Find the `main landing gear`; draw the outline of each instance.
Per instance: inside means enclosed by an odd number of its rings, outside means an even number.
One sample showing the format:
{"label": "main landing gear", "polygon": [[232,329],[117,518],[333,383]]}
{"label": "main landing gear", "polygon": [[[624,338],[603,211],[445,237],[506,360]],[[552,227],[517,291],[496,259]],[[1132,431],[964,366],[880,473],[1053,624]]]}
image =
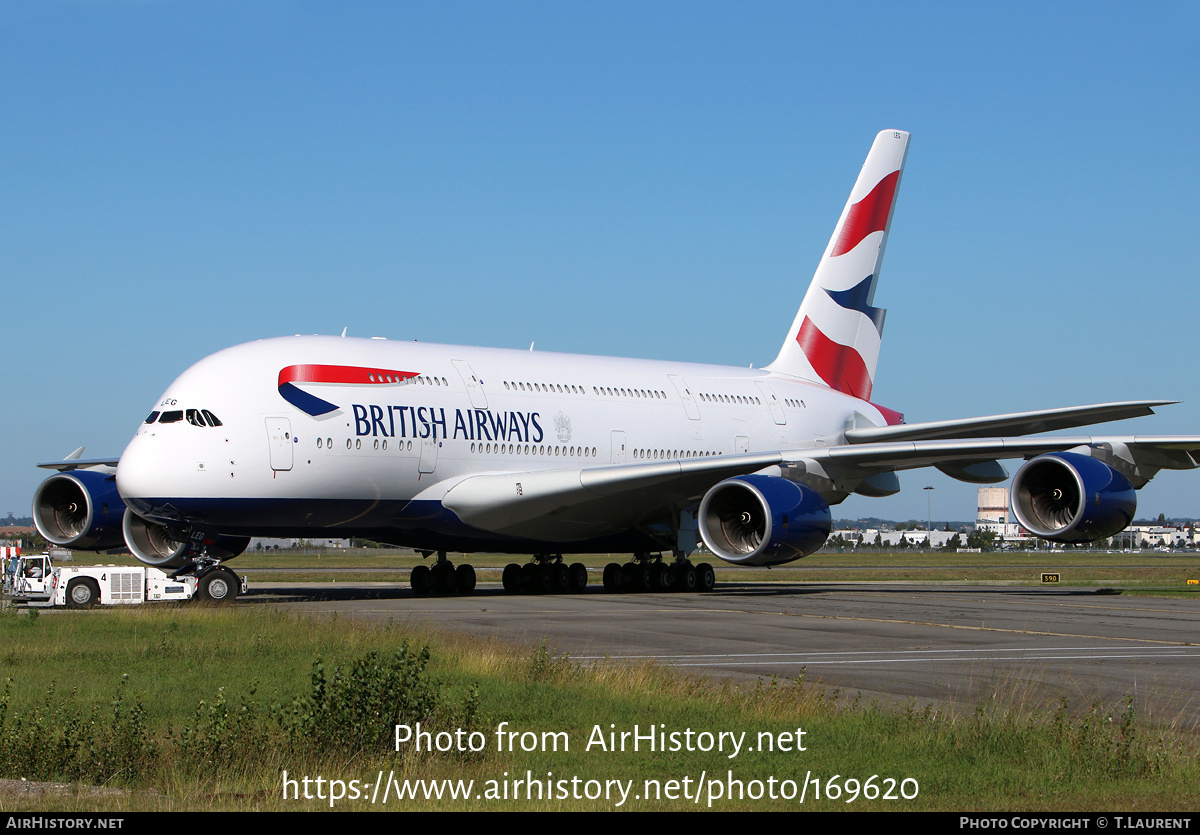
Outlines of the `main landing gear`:
{"label": "main landing gear", "polygon": [[606,591],[616,593],[643,592],[711,592],[715,585],[715,574],[711,565],[704,563],[695,566],[685,557],[679,556],[671,566],[664,563],[660,554],[637,553],[632,561],[624,564],[610,563],[604,568],[603,583]]}
{"label": "main landing gear", "polygon": [[[445,551],[438,551],[435,563],[431,566],[421,564],[413,568],[410,577],[410,585],[417,596],[425,596],[433,594],[446,595],[466,595],[472,593],[476,584],[476,576],[474,568],[468,564],[461,564],[456,567],[447,559]],[[426,556],[433,552],[424,552]]]}
{"label": "main landing gear", "polygon": [[581,563],[567,564],[563,562],[561,554],[533,555],[532,561],[523,565],[512,563],[505,567],[502,577],[504,589],[510,594],[525,593],[582,593],[586,588],[588,577],[586,566]]}

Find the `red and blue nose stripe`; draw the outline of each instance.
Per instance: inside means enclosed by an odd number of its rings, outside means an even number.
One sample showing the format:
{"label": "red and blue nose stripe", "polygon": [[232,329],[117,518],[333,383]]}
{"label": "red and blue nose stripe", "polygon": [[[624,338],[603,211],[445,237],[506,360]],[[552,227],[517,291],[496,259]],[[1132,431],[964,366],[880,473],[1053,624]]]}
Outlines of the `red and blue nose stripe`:
{"label": "red and blue nose stripe", "polygon": [[338,406],[313,395],[301,389],[295,384],[342,385],[397,385],[417,376],[418,372],[412,372],[378,368],[350,366],[310,364],[289,366],[281,370],[278,377],[278,389],[281,396],[293,406],[314,417],[324,415],[338,410]]}

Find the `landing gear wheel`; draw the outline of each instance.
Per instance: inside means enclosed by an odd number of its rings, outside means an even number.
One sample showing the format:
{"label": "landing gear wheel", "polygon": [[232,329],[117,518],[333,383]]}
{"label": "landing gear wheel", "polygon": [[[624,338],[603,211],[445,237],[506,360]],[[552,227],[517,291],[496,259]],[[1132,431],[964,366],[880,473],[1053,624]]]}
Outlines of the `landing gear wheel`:
{"label": "landing gear wheel", "polygon": [[236,579],[232,573],[223,569],[218,569],[206,575],[199,580],[196,595],[198,599],[220,604],[231,603],[236,598],[238,591]]}
{"label": "landing gear wheel", "polygon": [[568,592],[576,594],[581,593],[585,590],[588,580],[588,575],[586,566],[582,563],[574,563],[569,568],[569,575]]}
{"label": "landing gear wheel", "polygon": [[425,565],[417,565],[413,569],[410,575],[410,584],[413,591],[417,596],[428,596],[432,591],[432,579],[429,567]]}
{"label": "landing gear wheel", "polygon": [[697,588],[697,574],[695,569],[689,564],[678,565],[673,568],[674,580],[674,590],[680,592],[695,592]]}
{"label": "landing gear wheel", "polygon": [[620,584],[621,566],[616,563],[610,563],[605,566],[602,577],[603,586],[606,592],[616,593],[620,591]]}
{"label": "landing gear wheel", "polygon": [[552,564],[542,564],[538,566],[537,575],[538,583],[537,590],[542,593],[552,593],[556,591],[558,582],[556,566]]}
{"label": "landing gear wheel", "polygon": [[99,587],[95,580],[88,578],[74,579],[67,585],[67,599],[66,604],[68,608],[77,609],[91,608],[99,603],[100,597]]}
{"label": "landing gear wheel", "polygon": [[521,586],[522,568],[519,564],[511,563],[505,566],[502,575],[502,581],[505,591],[510,594],[515,594],[521,592]]}
{"label": "landing gear wheel", "polygon": [[476,585],[476,576],[474,568],[468,564],[461,564],[455,570],[455,584],[460,594],[468,594],[472,593]]}
{"label": "landing gear wheel", "polygon": [[539,568],[537,564],[531,562],[523,565],[521,569],[520,580],[520,592],[528,594],[537,592],[540,585],[539,578]]}
{"label": "landing gear wheel", "polygon": [[703,563],[696,567],[697,590],[704,593],[711,592],[715,586],[715,573],[711,565]]}
{"label": "landing gear wheel", "polygon": [[658,563],[651,568],[652,587],[652,591],[657,592],[669,592],[672,586],[669,566]]}
{"label": "landing gear wheel", "polygon": [[622,565],[620,571],[619,577],[620,581],[619,590],[623,593],[637,590],[641,572],[637,564],[631,562]]}

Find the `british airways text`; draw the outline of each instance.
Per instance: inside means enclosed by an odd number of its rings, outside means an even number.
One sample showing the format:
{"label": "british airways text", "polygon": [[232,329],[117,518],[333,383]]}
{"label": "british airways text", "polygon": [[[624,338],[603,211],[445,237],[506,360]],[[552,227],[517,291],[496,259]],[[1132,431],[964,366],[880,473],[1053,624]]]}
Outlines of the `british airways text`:
{"label": "british airways text", "polygon": [[445,408],[439,407],[390,406],[353,404],[356,436],[431,438],[446,438],[495,441],[541,442],[545,434],[539,422],[540,412],[494,411],[489,409],[453,410],[453,431],[450,435],[450,419]]}

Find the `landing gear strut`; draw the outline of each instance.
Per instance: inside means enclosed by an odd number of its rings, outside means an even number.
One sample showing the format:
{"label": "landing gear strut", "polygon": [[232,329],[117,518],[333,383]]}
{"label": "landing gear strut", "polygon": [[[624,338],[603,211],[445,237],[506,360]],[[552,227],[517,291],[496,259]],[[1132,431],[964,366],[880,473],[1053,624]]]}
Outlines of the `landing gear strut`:
{"label": "landing gear strut", "polygon": [[677,554],[675,562],[669,565],[663,562],[662,555],[640,552],[633,555],[633,560],[624,564],[610,563],[604,569],[603,581],[605,591],[619,593],[638,592],[711,592],[715,585],[715,574],[711,566],[705,562],[695,566],[683,554]]}
{"label": "landing gear strut", "polygon": [[505,567],[502,577],[505,590],[510,594],[525,593],[581,593],[585,590],[588,578],[586,566],[581,563],[565,564],[561,554],[541,554],[533,556],[532,561],[523,565],[512,563]]}
{"label": "landing gear strut", "polygon": [[[421,564],[413,568],[410,577],[410,585],[417,596],[426,596],[431,594],[448,595],[458,594],[465,595],[472,593],[476,584],[476,576],[474,568],[469,564],[461,564],[456,567],[446,556],[446,551],[438,551],[435,563],[431,566]],[[423,552],[427,557],[431,552]]]}

